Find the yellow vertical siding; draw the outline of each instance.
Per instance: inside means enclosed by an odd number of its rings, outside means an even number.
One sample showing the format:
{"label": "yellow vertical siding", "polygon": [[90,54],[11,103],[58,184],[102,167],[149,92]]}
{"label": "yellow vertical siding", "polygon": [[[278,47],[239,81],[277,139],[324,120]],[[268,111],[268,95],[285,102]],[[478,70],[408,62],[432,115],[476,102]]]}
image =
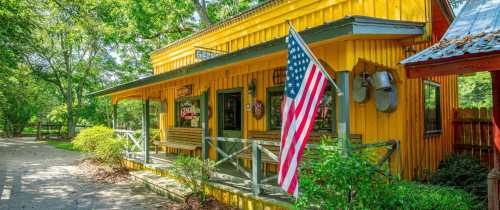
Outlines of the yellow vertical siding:
{"label": "yellow vertical siding", "polygon": [[197,62],[194,56],[194,46],[200,46],[223,50],[231,52],[277,38],[285,36],[287,32],[286,20],[290,20],[299,31],[309,28],[321,25],[327,22],[334,21],[346,16],[357,15],[397,20],[427,22],[427,0],[291,0],[287,1],[277,1],[273,4],[257,11],[247,17],[231,22],[219,26],[200,34],[195,35],[191,38],[185,40],[154,53],[151,60],[156,74],[167,71]]}
{"label": "yellow vertical siding", "polygon": [[[393,139],[400,141],[400,151],[393,156],[391,167],[402,174],[406,179],[425,175],[426,171],[437,169],[438,162],[452,152],[453,143],[452,120],[452,109],[457,106],[457,77],[453,76],[427,78],[441,84],[441,98],[443,133],[424,139],[423,116],[422,79],[408,79],[404,69],[398,62],[407,56],[406,47],[412,45],[419,51],[430,45],[427,35],[411,40],[394,40],[358,39],[336,40],[319,43],[311,46],[315,55],[326,62],[336,70],[352,70],[351,81],[353,76],[366,68],[371,73],[378,68],[387,68],[395,75],[398,92],[398,107],[393,113],[377,112],[374,98],[362,104],[351,102],[350,106],[351,124],[351,133],[361,134],[364,143]],[[193,46],[210,47],[230,52],[287,35],[287,27],[285,20],[290,19],[299,31],[350,15],[362,15],[387,19],[429,22],[431,16],[429,0],[290,0],[279,1],[246,17],[207,31],[153,54],[152,61],[156,74],[184,66],[195,62]],[[205,90],[209,89],[209,103],[211,115],[209,120],[210,136],[216,136],[217,126],[216,96],[218,90],[242,88],[243,106],[251,102],[252,98],[247,93],[247,85],[253,78],[257,83],[256,99],[266,104],[266,88],[273,86],[272,75],[272,68],[284,66],[286,61],[286,52],[280,52],[271,55],[213,69],[187,77],[122,93],[123,97],[141,96],[141,91],[151,92],[160,91],[160,98],[167,103],[167,112],[161,115],[160,127],[164,141],[164,128],[174,126],[174,110],[176,89],[189,84],[193,84],[193,95],[198,96]],[[266,131],[267,117],[257,120],[247,111],[243,111],[243,137],[247,137],[249,131]],[[216,152],[211,148],[209,157],[216,158]],[[425,33],[430,34],[431,25],[427,24]],[[180,152],[170,148],[169,152]]]}

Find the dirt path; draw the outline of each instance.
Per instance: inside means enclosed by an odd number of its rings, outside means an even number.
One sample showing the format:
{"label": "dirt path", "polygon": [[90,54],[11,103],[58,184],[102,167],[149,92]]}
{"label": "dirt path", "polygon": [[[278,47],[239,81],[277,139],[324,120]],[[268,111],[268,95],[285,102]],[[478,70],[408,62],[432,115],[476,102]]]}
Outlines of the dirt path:
{"label": "dirt path", "polygon": [[99,183],[86,176],[84,171],[79,170],[77,166],[78,161],[81,157],[81,153],[56,149],[49,145],[35,141],[31,138],[0,139],[0,210],[34,209],[39,210],[46,210],[106,209],[155,209],[163,203],[168,202],[167,198],[159,196],[149,192],[144,188],[132,183],[113,184]]}

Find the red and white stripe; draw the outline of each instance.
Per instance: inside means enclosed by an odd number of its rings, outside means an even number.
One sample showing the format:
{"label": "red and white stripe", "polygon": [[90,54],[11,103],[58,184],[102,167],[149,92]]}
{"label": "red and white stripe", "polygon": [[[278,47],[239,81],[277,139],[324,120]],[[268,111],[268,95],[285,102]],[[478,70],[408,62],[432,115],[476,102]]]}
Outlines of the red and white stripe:
{"label": "red and white stripe", "polygon": [[322,67],[313,60],[311,60],[306,72],[298,93],[294,99],[290,98],[285,95],[285,99],[282,114],[281,144],[279,160],[279,165],[278,184],[286,191],[296,197],[298,196],[298,165],[308,138],[313,127],[317,112],[318,107],[327,83],[327,76],[319,69]]}

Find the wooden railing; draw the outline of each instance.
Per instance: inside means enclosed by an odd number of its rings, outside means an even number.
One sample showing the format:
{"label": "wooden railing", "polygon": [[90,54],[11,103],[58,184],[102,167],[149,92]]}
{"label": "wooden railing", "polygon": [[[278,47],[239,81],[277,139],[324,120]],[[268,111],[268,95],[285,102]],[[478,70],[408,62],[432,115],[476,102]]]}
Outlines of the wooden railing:
{"label": "wooden railing", "polygon": [[[124,154],[127,158],[131,158],[138,159],[144,158],[144,138],[141,137],[137,138],[135,136],[135,131],[130,130],[114,129],[115,133],[119,138],[120,139],[125,141],[125,147]],[[138,151],[139,153],[141,155],[138,155]]]}
{"label": "wooden railing", "polygon": [[[234,175],[225,175],[225,179],[239,179],[250,187],[255,195],[259,195],[265,190],[269,192],[278,192],[282,190],[273,184],[268,184],[272,181],[278,179],[277,175],[263,176],[264,172],[262,165],[263,161],[263,155],[267,155],[268,159],[277,164],[278,162],[278,155],[275,150],[269,149],[269,147],[280,147],[279,143],[275,141],[252,139],[247,139],[220,137],[205,137],[205,145],[214,148],[221,157],[215,164],[216,167],[222,165],[223,163],[227,163],[234,167],[239,174],[243,177],[239,177]],[[372,148],[378,148],[383,147],[387,148],[386,152],[374,165],[374,167],[379,167],[391,160],[391,156],[399,149],[399,142],[395,140],[390,140],[369,144],[352,145],[352,150],[354,151]],[[224,151],[224,149],[219,146],[223,142],[240,144],[241,146],[233,152]],[[251,166],[249,170],[240,161],[242,157],[240,156],[246,152],[251,152]],[[315,144],[307,144],[305,149],[319,149],[320,146]],[[333,150],[333,147],[323,146],[323,149],[329,150]],[[204,158],[208,158],[208,154],[204,154]],[[217,144],[212,143],[215,140]],[[204,150],[208,152],[208,148]],[[384,171],[382,173],[387,175]]]}
{"label": "wooden railing", "polygon": [[455,137],[454,146],[455,153],[462,154],[469,154],[479,159],[486,166],[492,168],[493,166],[493,149],[492,151],[493,132],[491,114],[491,109],[481,108],[473,108],[471,109],[456,109],[454,112],[453,128]]}

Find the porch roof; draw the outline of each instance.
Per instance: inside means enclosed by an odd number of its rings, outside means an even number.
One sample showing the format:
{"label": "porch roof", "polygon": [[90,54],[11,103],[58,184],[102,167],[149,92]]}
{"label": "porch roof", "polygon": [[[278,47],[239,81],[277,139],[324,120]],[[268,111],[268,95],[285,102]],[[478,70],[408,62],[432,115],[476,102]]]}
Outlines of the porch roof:
{"label": "porch roof", "polygon": [[[424,23],[382,19],[362,16],[348,16],[339,20],[324,24],[323,25],[301,31],[300,34],[308,44],[314,43],[344,36],[357,36],[361,35],[380,36],[389,36],[402,38],[421,35],[424,33]],[[235,63],[246,60],[263,56],[280,51],[286,50],[285,36],[276,39],[219,56],[193,64],[181,67],[177,69],[137,80],[91,93],[89,96],[98,96],[107,95],[126,90],[138,88],[142,86],[149,85],[197,73],[217,67]]]}
{"label": "porch roof", "polygon": [[500,56],[500,0],[475,0],[473,1],[468,1],[462,10],[439,42],[428,48],[400,62],[406,66],[409,78],[416,77],[466,73],[470,72],[499,70]]}

